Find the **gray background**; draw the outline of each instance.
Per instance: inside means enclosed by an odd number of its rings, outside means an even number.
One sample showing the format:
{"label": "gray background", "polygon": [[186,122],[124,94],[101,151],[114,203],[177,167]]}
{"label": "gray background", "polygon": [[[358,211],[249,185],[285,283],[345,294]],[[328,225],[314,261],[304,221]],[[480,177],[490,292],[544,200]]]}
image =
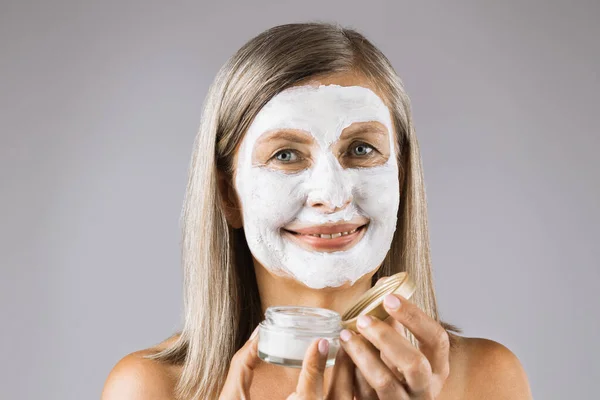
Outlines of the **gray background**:
{"label": "gray background", "polygon": [[412,102],[425,167],[436,283],[443,317],[463,328],[467,336],[488,337],[504,344],[517,354],[526,368],[536,399],[589,398],[600,376],[598,357],[599,226],[598,93],[600,3],[596,1],[369,1],[213,1],[17,1],[0,5],[0,178],[0,299],[2,354],[0,370],[0,399],[97,399],[109,370],[123,355],[161,341],[179,327],[181,312],[178,221],[192,146],[206,89],[220,66],[243,43],[266,28],[282,23],[315,20],[335,21],[361,30],[389,57],[405,83]]}

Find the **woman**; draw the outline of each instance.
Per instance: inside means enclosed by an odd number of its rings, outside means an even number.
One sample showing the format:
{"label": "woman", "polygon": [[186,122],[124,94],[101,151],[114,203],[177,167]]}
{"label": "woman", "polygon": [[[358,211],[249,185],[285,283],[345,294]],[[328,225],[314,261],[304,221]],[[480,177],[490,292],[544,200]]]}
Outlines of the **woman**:
{"label": "woman", "polygon": [[[439,320],[431,271],[425,195],[419,149],[412,122],[409,99],[389,60],[360,33],[328,23],[285,24],[269,29],[248,42],[222,67],[209,91],[193,154],[183,213],[183,244],[185,319],[183,331],[157,346],[125,356],[112,370],[105,385],[103,399],[198,399],[213,398],[294,399],[343,398],[374,399],[531,399],[526,376],[517,358],[505,347],[490,340],[459,337],[455,328]],[[341,313],[379,279],[406,270],[415,280],[417,289],[410,301],[392,294],[384,301],[390,316],[385,322],[372,318],[361,318],[357,335],[343,330],[335,367],[325,369],[323,353],[327,353],[327,340],[316,340],[306,353],[302,370],[276,367],[257,358],[257,334],[253,334],[267,307],[274,305],[298,305],[328,308]]]}

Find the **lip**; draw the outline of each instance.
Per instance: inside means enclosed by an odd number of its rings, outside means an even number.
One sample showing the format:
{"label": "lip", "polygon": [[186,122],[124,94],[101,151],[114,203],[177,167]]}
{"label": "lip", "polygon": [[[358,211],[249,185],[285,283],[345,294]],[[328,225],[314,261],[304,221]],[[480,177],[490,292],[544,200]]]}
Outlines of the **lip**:
{"label": "lip", "polygon": [[[291,240],[307,250],[326,252],[342,251],[348,250],[361,240],[367,230],[369,223],[363,223],[325,224],[324,225],[293,228],[282,228],[282,233]],[[326,235],[329,237],[322,237],[319,235]]]}

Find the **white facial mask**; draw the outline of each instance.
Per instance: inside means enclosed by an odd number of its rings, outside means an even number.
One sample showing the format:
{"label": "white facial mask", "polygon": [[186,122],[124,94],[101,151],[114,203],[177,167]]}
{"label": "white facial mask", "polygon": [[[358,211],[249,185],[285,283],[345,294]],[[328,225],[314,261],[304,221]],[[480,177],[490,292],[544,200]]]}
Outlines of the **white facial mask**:
{"label": "white facial mask", "polygon": [[[337,287],[347,283],[351,284],[380,265],[389,250],[395,229],[399,202],[398,166],[395,151],[395,138],[389,110],[382,100],[370,89],[360,86],[321,85],[317,86],[306,85],[289,88],[273,97],[258,113],[242,141],[237,164],[235,187],[241,202],[246,240],[253,255],[263,266],[275,274],[292,277],[311,288]],[[253,149],[258,138],[265,132],[283,128],[305,130],[314,137],[319,149],[311,154],[312,166],[300,172],[292,173],[252,164]],[[388,129],[390,156],[384,164],[366,168],[343,168],[329,146],[340,138],[342,131],[354,122],[379,121]],[[284,235],[281,229],[293,221],[312,225],[348,221],[359,215],[369,219],[369,225],[360,241],[348,250],[332,252],[313,251],[302,248]],[[326,213],[310,205],[310,199],[341,207],[352,197],[350,204],[336,213]]]}

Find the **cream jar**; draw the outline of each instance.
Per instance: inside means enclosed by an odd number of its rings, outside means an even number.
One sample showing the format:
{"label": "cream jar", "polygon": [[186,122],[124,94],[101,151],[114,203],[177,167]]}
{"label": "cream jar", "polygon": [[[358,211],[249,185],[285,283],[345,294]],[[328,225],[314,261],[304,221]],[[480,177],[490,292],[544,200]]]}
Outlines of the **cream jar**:
{"label": "cream jar", "polygon": [[329,353],[327,359],[326,366],[332,366],[335,362],[335,357],[340,345],[339,334],[342,329],[357,331],[356,324],[358,317],[362,315],[369,315],[385,321],[388,315],[383,306],[383,299],[389,294],[393,293],[398,294],[409,300],[416,288],[414,283],[407,273],[401,272],[389,277],[382,283],[373,287],[366,292],[341,315],[329,309],[294,306],[280,306],[267,308],[264,321],[260,323],[259,333],[258,354],[261,359],[270,363],[284,366],[301,368],[306,350],[315,339],[322,338],[329,341]]}
{"label": "cream jar", "polygon": [[334,365],[336,352],[339,348],[339,333],[341,329],[341,317],[338,313],[328,309],[308,307],[287,306],[267,307],[264,321],[260,323],[258,349],[258,354],[261,359],[270,363],[284,366],[301,368],[304,355],[307,349],[314,340],[320,338],[328,340],[329,344],[329,352],[327,359],[326,366]]}

